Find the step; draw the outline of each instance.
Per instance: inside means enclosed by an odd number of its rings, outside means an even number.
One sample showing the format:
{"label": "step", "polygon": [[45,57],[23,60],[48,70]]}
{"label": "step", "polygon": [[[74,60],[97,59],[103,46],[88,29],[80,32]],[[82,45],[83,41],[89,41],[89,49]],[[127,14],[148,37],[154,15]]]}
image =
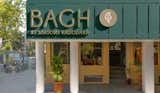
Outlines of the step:
{"label": "step", "polygon": [[111,76],[113,74],[125,74],[125,71],[117,70],[110,70],[110,72]]}
{"label": "step", "polygon": [[116,66],[112,66],[111,65],[110,70],[125,70],[125,67]]}
{"label": "step", "polygon": [[122,84],[126,83],[126,79],[110,79],[110,83],[118,83]]}
{"label": "step", "polygon": [[111,74],[110,79],[125,79],[127,77],[124,75],[112,75]]}

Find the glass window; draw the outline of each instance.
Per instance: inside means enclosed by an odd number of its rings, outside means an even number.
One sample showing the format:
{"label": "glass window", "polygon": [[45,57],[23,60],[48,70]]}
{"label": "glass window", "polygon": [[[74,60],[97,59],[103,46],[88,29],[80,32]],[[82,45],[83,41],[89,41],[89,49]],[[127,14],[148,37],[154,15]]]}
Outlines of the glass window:
{"label": "glass window", "polygon": [[[138,65],[142,63],[142,48],[140,43],[135,43],[135,65]],[[154,64],[157,65],[158,65],[158,43],[154,43]]]}
{"label": "glass window", "polygon": [[111,50],[121,50],[121,42],[111,42],[109,48]]}
{"label": "glass window", "polygon": [[84,65],[101,65],[102,63],[102,44],[100,43],[81,43],[81,64]]}
{"label": "glass window", "polygon": [[135,61],[135,63],[134,61],[135,65],[141,65],[142,63],[142,50],[141,43],[136,43],[134,44],[135,46],[135,59],[134,57]]}
{"label": "glass window", "polygon": [[61,53],[62,51],[63,55],[62,53],[63,59],[64,64],[69,64],[70,63],[69,59],[70,61],[70,57],[69,54],[70,56],[69,49],[69,43],[54,43],[53,50],[53,52],[54,50],[53,55],[58,55],[60,51]]}

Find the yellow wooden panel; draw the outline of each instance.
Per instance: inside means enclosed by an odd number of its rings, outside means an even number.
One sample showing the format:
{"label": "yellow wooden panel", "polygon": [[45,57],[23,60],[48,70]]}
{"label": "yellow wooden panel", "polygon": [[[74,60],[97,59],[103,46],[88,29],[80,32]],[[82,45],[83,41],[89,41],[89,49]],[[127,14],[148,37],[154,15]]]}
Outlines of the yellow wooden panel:
{"label": "yellow wooden panel", "polygon": [[[95,66],[97,65],[93,66],[94,65],[90,66],[84,66],[80,64],[81,59],[80,48],[80,43],[79,46],[79,74],[80,84],[95,84],[94,82],[92,83],[88,83],[84,82],[84,76],[87,75],[104,75],[104,78],[102,83],[98,83],[100,84],[105,83],[109,84],[109,74],[110,76],[109,71],[110,73],[109,68],[109,44],[107,43],[103,43],[102,46],[102,57],[103,65],[101,66]],[[135,85],[136,83],[137,85],[138,76],[138,72],[137,74],[135,70],[137,69],[134,65],[134,43],[126,43],[126,51],[127,55],[126,56],[126,60],[127,64],[130,63],[131,63],[131,78]],[[44,82],[48,83],[52,83],[53,81],[53,79],[49,73],[50,69],[50,64],[51,58],[53,54],[53,43],[46,43],[46,81]],[[159,55],[158,60],[159,64],[155,66],[155,83],[158,84],[159,84],[158,80],[160,75],[160,41],[158,44],[158,57]],[[64,65],[64,81],[65,83],[69,83],[70,69],[70,68],[69,64],[65,64],[67,65]],[[96,84],[98,84],[97,81]]]}
{"label": "yellow wooden panel", "polygon": [[104,77],[105,75],[104,82],[108,84],[109,84],[110,80],[109,81],[110,77],[110,73],[109,62],[109,43],[103,43],[103,48],[102,46],[103,51],[102,49],[103,63],[105,64],[104,67],[105,71],[104,69]]}
{"label": "yellow wooden panel", "polygon": [[[50,73],[48,72],[51,72],[50,64],[54,51],[53,52],[54,48],[53,50],[54,46],[54,43],[48,43],[50,42],[46,43],[46,78],[45,83],[48,83],[46,84],[51,83],[54,81]],[[69,71],[70,67],[69,64],[64,64],[63,67],[64,65],[63,69],[64,67],[63,79],[65,83],[69,83],[69,74],[70,76]]]}
{"label": "yellow wooden panel", "polygon": [[[108,43],[103,43],[102,46],[102,59],[103,65],[93,65],[89,66],[83,65],[80,64],[81,62],[81,58],[80,54],[81,56],[80,51],[80,47],[79,48],[79,70],[80,68],[79,73],[80,84],[108,84],[109,82],[109,50]],[[103,75],[103,81],[101,82],[84,82],[84,77],[88,75]],[[80,43],[79,45],[80,46]]]}
{"label": "yellow wooden panel", "polygon": [[63,75],[63,79],[65,83],[69,83],[70,79],[70,65],[68,64],[64,64],[63,67],[64,71]]}
{"label": "yellow wooden panel", "polygon": [[48,42],[44,44],[46,44],[46,62],[45,60],[46,64],[46,79],[45,77],[46,83],[50,83],[53,82],[53,79],[49,72],[50,72],[50,65],[52,53],[51,54],[52,48],[52,47],[51,43]]}
{"label": "yellow wooden panel", "polygon": [[156,84],[160,84],[159,82],[160,72],[160,42],[156,42],[158,45],[158,51],[157,49],[158,53],[158,65],[155,66],[155,82]]}
{"label": "yellow wooden panel", "polygon": [[138,82],[138,77],[139,73],[143,73],[138,71],[138,67],[134,65],[135,56],[135,52],[136,42],[129,42],[127,43],[126,44],[126,58],[127,70],[129,67],[129,70],[128,70],[130,74],[129,75],[130,79],[131,77],[132,83],[133,84],[137,84]]}
{"label": "yellow wooden panel", "polygon": [[[138,74],[137,69],[138,69],[134,64],[134,49],[135,45],[134,44],[136,43],[127,43],[126,46],[127,59],[126,60],[127,64],[130,63],[131,65],[131,78],[133,83],[136,84],[137,84],[138,80]],[[158,84],[159,84],[158,80],[159,82],[160,70],[160,42],[158,45],[158,57],[159,55],[158,59],[158,63],[159,61],[158,65],[155,65],[155,83]]]}

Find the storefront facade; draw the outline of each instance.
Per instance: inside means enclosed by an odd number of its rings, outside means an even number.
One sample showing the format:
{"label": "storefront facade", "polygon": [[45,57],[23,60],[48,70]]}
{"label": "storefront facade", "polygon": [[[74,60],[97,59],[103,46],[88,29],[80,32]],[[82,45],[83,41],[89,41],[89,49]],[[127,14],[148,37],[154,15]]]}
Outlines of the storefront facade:
{"label": "storefront facade", "polygon": [[[53,82],[53,80],[49,73],[50,71],[50,64],[53,56],[58,54],[58,52],[63,51],[64,53],[63,57],[64,65],[64,82],[70,84],[70,93],[79,93],[79,84],[109,84],[113,81],[112,76],[114,77],[114,72],[112,73],[114,67],[119,67],[123,69],[125,73],[124,76],[127,80],[128,77],[131,78],[132,82],[137,85],[139,80],[139,73],[141,73],[142,83],[143,92],[148,93],[154,93],[155,89],[155,84],[159,84],[160,76],[160,9],[160,1],[156,0],[155,1],[147,0],[124,0],[126,1],[108,0],[109,1],[103,0],[87,1],[83,0],[79,1],[71,0],[67,1],[63,0],[56,1],[46,0],[47,1],[39,0],[27,0],[27,31],[26,36],[27,40],[34,41],[36,42],[36,93],[44,93],[45,84],[49,84]],[[142,66],[139,69],[139,64]]]}

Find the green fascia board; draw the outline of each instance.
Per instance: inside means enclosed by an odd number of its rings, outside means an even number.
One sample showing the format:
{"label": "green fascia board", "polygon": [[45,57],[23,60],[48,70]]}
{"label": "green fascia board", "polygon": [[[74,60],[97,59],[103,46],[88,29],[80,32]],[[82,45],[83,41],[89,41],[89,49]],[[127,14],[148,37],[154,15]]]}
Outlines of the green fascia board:
{"label": "green fascia board", "polygon": [[[72,10],[77,11],[77,9],[81,9],[84,10],[88,8],[92,9],[91,10],[91,22],[90,27],[88,30],[93,32],[86,37],[76,37],[78,38],[72,37],[63,37],[59,36],[52,38],[54,37],[48,36],[33,36],[27,35],[27,39],[76,39],[107,39],[129,39],[134,40],[138,39],[142,40],[143,39],[156,40],[160,40],[160,0],[76,0],[33,0],[29,0],[27,4],[27,13],[32,9],[39,9],[43,11],[43,12],[47,12],[45,11],[50,8],[54,8],[56,10],[53,12],[57,13],[62,9],[69,8],[74,9]],[[106,8],[110,8],[115,10],[118,16],[118,21],[116,25],[115,26],[108,29],[104,29],[99,28],[99,24],[96,19],[100,12]],[[28,27],[26,31],[30,30]],[[80,30],[82,29],[77,29]]]}
{"label": "green fascia board", "polygon": [[38,3],[36,2],[41,3],[87,3],[85,4],[92,3],[158,3],[156,2],[160,3],[160,0],[29,0],[26,2],[31,3]]}

